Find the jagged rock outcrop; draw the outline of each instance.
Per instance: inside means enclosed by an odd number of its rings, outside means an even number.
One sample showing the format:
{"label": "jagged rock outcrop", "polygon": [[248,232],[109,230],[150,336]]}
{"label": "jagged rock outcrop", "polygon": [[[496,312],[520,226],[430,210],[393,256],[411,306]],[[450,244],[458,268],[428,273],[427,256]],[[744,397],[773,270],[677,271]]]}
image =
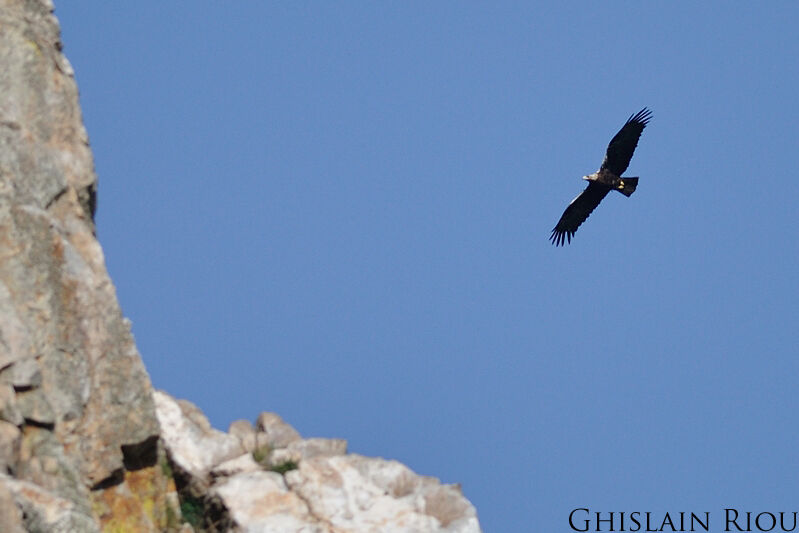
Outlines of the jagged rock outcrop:
{"label": "jagged rock outcrop", "polygon": [[203,521],[197,525],[205,529],[223,531],[236,528],[248,532],[373,532],[377,533],[428,532],[470,533],[480,531],[475,510],[457,486],[443,485],[436,479],[417,475],[398,462],[346,453],[346,442],[340,439],[303,438],[275,413],[260,413],[256,427],[242,420],[232,423],[228,434],[213,429],[195,407],[185,401],[177,401],[161,390],[155,393],[156,409],[162,428],[162,433],[184,501],[193,501],[202,511]]}
{"label": "jagged rock outcrop", "polygon": [[237,420],[226,433],[214,430],[197,407],[153,390],[130,332],[130,324],[121,314],[95,233],[96,180],[72,70],[61,50],[58,24],[50,0],[0,0],[0,524],[3,532],[194,531],[439,531],[462,532],[479,531],[475,510],[456,488],[415,474],[397,462],[346,454],[346,442],[336,439],[304,439],[277,415],[262,412],[255,424]]}

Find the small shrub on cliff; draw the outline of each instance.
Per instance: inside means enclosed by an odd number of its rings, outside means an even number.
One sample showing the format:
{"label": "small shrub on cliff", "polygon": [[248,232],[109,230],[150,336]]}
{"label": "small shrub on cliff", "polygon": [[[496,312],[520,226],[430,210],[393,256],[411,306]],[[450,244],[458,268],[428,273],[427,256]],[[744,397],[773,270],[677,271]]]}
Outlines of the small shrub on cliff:
{"label": "small shrub on cliff", "polygon": [[298,468],[298,464],[295,462],[290,460],[280,464],[271,466],[270,470],[278,473],[283,474],[291,470],[294,470]]}
{"label": "small shrub on cliff", "polygon": [[270,454],[272,450],[271,446],[267,445],[263,445],[253,450],[252,455],[255,462],[265,467],[269,468],[268,459]]}

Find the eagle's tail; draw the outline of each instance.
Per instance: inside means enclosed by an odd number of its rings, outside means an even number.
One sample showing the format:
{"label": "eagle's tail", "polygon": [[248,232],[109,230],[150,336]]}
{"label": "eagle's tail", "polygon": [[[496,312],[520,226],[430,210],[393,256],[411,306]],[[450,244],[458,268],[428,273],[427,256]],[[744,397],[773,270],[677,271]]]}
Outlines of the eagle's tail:
{"label": "eagle's tail", "polygon": [[621,193],[628,197],[632,195],[632,194],[636,189],[638,183],[639,177],[623,177],[623,187],[618,189]]}

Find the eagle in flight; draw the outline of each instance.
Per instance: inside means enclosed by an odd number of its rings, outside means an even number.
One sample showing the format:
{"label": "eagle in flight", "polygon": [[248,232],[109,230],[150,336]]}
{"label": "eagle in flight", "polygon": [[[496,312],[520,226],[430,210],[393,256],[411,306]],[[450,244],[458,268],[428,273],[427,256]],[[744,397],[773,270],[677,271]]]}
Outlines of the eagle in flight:
{"label": "eagle in flight", "polygon": [[557,224],[552,231],[550,239],[554,245],[559,246],[571,241],[572,237],[580,226],[611,190],[616,190],[628,197],[635,191],[639,177],[621,177],[622,173],[627,169],[641,134],[651,118],[652,114],[646,107],[630,117],[610,142],[600,169],[596,172],[582,178],[589,182],[585,190],[568,205]]}

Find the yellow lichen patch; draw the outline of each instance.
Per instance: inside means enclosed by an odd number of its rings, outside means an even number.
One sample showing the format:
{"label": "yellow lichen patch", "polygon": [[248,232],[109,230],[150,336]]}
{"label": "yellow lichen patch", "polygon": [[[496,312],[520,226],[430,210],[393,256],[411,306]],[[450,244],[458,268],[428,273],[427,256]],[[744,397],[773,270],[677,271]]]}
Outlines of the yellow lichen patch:
{"label": "yellow lichen patch", "polygon": [[93,493],[93,507],[98,516],[104,532],[112,533],[133,532],[154,532],[167,531],[175,526],[175,509],[171,509],[169,494],[175,494],[174,480],[164,476],[160,467],[153,466],[126,473],[122,483]]}
{"label": "yellow lichen patch", "polygon": [[33,49],[37,56],[42,56],[42,52],[40,46],[35,41],[28,39],[27,38],[25,42],[28,47]]}

